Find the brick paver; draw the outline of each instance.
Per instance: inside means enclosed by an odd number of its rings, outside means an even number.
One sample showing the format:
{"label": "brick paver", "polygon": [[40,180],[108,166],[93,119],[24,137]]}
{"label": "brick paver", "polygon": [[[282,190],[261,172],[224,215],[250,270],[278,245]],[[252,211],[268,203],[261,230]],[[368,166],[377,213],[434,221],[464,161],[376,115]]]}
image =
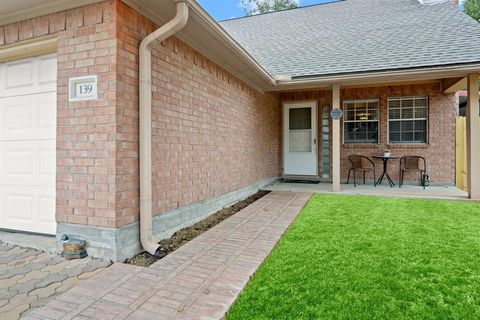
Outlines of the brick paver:
{"label": "brick paver", "polygon": [[52,300],[54,296],[67,290],[91,277],[110,265],[110,261],[88,258],[69,261],[53,254],[0,242],[0,320],[19,319],[22,313],[29,312],[35,308],[42,307]]}
{"label": "brick paver", "polygon": [[24,319],[196,319],[222,319],[250,279],[310,198],[310,193],[282,193],[272,192],[206,232],[148,268],[144,268],[123,264],[116,264],[63,294],[58,296],[44,307],[29,313]]}

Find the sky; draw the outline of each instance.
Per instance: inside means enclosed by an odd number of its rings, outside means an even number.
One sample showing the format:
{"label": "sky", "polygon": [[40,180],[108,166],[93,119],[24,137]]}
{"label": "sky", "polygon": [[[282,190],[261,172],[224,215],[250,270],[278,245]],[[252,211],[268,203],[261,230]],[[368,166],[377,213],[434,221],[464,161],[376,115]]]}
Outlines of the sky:
{"label": "sky", "polygon": [[[197,0],[215,19],[220,21],[244,16],[245,12],[241,6],[241,0]],[[328,2],[332,2],[332,0],[300,0],[300,5],[302,6],[315,4]]]}

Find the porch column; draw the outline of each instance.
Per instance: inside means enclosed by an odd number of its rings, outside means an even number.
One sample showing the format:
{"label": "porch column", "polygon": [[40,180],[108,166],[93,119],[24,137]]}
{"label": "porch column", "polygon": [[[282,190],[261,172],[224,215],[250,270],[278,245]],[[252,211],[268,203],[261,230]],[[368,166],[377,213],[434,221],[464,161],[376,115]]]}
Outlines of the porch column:
{"label": "porch column", "polygon": [[[341,141],[340,134],[341,136],[340,127],[340,119],[333,119],[332,122],[332,180],[333,184],[332,191],[335,192],[341,192],[340,184],[341,176],[340,170],[341,172],[340,157]],[[332,110],[340,109],[340,85],[332,85]]]}
{"label": "porch column", "polygon": [[479,88],[478,83],[480,74],[468,74],[468,98],[466,114],[467,122],[467,159],[468,167],[467,174],[469,198],[474,199],[480,199],[480,117],[479,94]]}

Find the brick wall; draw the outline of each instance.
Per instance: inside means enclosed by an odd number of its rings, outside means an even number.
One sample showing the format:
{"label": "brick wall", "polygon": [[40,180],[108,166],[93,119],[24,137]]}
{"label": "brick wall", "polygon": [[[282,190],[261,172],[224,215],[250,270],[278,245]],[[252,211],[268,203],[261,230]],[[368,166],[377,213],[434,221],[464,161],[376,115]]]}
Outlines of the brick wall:
{"label": "brick wall", "polygon": [[[58,35],[57,156],[57,221],[108,227],[120,227],[138,220],[138,45],[144,36],[155,29],[155,25],[118,0],[112,0],[0,27],[0,46],[52,34]],[[281,163],[281,110],[277,96],[273,94],[260,94],[177,39],[172,37],[154,49],[153,83],[154,87],[153,116],[153,164],[154,214],[160,213],[224,194],[279,174]],[[371,154],[380,152],[386,146],[386,100],[388,96],[403,95],[428,95],[430,99],[430,142],[428,146],[394,146],[392,151],[399,155],[414,153],[427,156],[432,181],[452,182],[454,177],[454,119],[456,108],[454,96],[442,94],[437,83],[424,85],[342,90],[342,98],[380,97],[382,107],[382,140],[379,146],[357,147],[343,146],[342,151],[342,173],[345,178],[347,166],[346,157],[351,153]],[[99,99],[95,101],[68,103],[68,77],[97,74],[99,78]],[[329,90],[282,94],[284,100],[317,99],[322,104],[332,104]],[[392,166],[392,173],[398,169]]]}
{"label": "brick wall", "polygon": [[[116,45],[116,1],[107,1],[100,3],[27,20],[0,27],[0,44],[10,44],[20,41],[48,35],[58,35],[57,134],[57,201],[56,218],[58,222],[113,227],[120,225],[123,221],[117,218],[115,210],[116,200],[116,163],[115,158],[117,150],[116,139],[116,62],[117,58]],[[99,99],[95,101],[68,103],[68,78],[97,73],[99,86],[98,91]]]}
{"label": "brick wall", "polygon": [[[0,27],[0,45],[11,44],[20,41],[47,35],[58,35],[57,154],[57,221],[106,227],[120,227],[138,220],[139,209],[138,118],[138,49],[141,39],[155,29],[155,25],[118,0],[111,0],[100,3],[36,18]],[[156,214],[217,196],[261,181],[279,174],[279,143],[280,112],[277,98],[272,94],[261,95],[175,38],[162,43],[154,53],[153,164],[154,210]],[[68,103],[68,78],[97,73],[99,86],[99,99],[95,101]]]}
{"label": "brick wall", "polygon": [[[280,114],[277,98],[272,94],[261,95],[203,56],[177,39],[172,37],[156,47],[153,53],[153,131],[152,143],[153,167],[153,212],[157,214],[221,195],[253,184],[279,174]],[[117,175],[118,187],[117,215],[129,220],[138,218],[138,49],[141,39],[156,28],[154,24],[123,3],[118,4],[118,74],[117,85],[119,90],[117,99],[119,114],[117,129]]]}
{"label": "brick wall", "polygon": [[[380,143],[376,145],[342,145],[341,154],[341,176],[346,179],[350,165],[347,158],[352,154],[358,154],[370,157],[375,154],[381,154],[387,146],[395,156],[413,155],[423,156],[427,159],[428,171],[432,182],[447,183],[454,183],[455,179],[455,117],[458,113],[458,103],[454,94],[444,94],[440,89],[440,83],[436,83],[397,86],[345,89],[341,90],[341,101],[349,99],[380,98],[380,113],[381,117],[380,124]],[[429,96],[429,143],[425,145],[387,145],[387,97],[402,96]],[[327,103],[331,105],[331,91],[310,91],[309,92],[287,93],[281,95],[281,99],[285,101],[292,100],[314,100],[321,101],[319,105]],[[389,166],[389,172],[394,180],[398,179],[399,166],[397,161],[390,161]],[[406,175],[405,180],[418,181],[419,177],[412,175]],[[377,174],[381,174],[381,162],[376,162]],[[321,172],[321,161],[319,161],[319,172]],[[321,124],[318,132],[321,132]],[[343,122],[342,124],[342,135],[343,133]]]}
{"label": "brick wall", "polygon": [[261,181],[279,174],[278,152],[280,137],[280,110],[277,99],[271,94],[261,95],[181,42],[175,39],[169,39],[154,53],[153,82],[155,88],[153,113],[154,187],[154,212],[158,213],[214,197]]}
{"label": "brick wall", "polygon": [[116,210],[117,218],[121,220],[121,225],[126,225],[138,220],[139,216],[139,79],[139,46],[142,39],[149,33],[155,30],[156,26],[151,22],[142,18],[126,5],[119,1],[117,7],[117,83],[117,132],[116,141],[117,147],[116,160]]}

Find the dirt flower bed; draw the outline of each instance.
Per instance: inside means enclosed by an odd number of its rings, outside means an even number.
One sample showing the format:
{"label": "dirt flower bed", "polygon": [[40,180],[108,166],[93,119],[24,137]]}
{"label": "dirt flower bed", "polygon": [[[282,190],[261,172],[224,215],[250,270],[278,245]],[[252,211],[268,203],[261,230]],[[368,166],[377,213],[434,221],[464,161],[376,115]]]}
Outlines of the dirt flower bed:
{"label": "dirt flower bed", "polygon": [[[252,196],[231,206],[218,211],[205,219],[197,223],[190,227],[182,229],[174,233],[172,237],[160,241],[159,244],[163,250],[167,255],[203,233],[256,201],[268,194],[268,191],[260,191]],[[158,260],[147,252],[143,252],[125,261],[125,263],[146,267],[157,261]]]}

